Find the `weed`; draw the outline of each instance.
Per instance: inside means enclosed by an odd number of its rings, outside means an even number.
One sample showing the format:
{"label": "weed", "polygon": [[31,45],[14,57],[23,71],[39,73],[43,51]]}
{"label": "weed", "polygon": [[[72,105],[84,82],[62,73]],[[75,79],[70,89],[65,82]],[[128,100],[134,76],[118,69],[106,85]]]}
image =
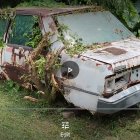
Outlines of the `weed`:
{"label": "weed", "polygon": [[0,49],[4,48],[5,46],[5,44],[2,38],[0,36]]}

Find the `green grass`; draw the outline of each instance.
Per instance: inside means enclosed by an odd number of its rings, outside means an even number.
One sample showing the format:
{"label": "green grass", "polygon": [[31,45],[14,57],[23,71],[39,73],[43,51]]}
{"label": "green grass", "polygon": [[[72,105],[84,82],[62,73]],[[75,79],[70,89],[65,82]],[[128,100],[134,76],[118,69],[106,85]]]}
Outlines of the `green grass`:
{"label": "green grass", "polygon": [[[48,111],[36,110],[32,108],[37,107],[41,107],[43,104],[43,107],[48,107],[48,103],[44,104],[33,103],[23,100],[23,96],[33,94],[17,87],[19,86],[13,86],[11,83],[5,84],[0,83],[0,140],[12,140],[10,139],[19,140],[39,140],[37,139],[43,140],[47,140],[60,139],[60,132],[70,132],[71,136],[70,139],[75,140],[83,140],[87,139],[92,140],[99,140],[103,139],[108,140],[129,140],[133,139],[138,140],[140,139],[140,111],[123,111],[119,113],[113,115],[101,116],[93,116],[89,113],[85,111],[81,111],[79,114],[74,117],[67,119],[63,119],[61,111],[55,110],[57,111],[52,111],[46,110]],[[62,121],[68,121],[70,124],[70,129],[66,130],[62,129],[61,126]],[[64,107],[66,104],[59,105]]]}

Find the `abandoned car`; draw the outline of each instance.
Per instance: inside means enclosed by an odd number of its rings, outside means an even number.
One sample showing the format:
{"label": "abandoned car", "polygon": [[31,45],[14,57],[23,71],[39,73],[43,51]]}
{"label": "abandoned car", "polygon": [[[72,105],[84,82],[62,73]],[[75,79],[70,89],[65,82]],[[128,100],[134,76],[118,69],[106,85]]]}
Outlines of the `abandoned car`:
{"label": "abandoned car", "polygon": [[64,96],[67,101],[73,104],[77,107],[88,110],[93,113],[97,112],[109,114],[119,111],[140,103],[140,40],[135,37],[111,12],[102,9],[98,7],[80,7],[76,8],[45,9],[31,8],[22,8],[16,9],[16,15],[14,18],[14,27],[7,18],[0,21],[0,37],[2,38],[6,45],[1,51],[0,64],[1,62],[1,72],[4,71],[11,79],[20,83],[20,76],[24,70],[22,69],[25,64],[25,62],[34,46],[29,40],[28,35],[32,33],[33,27],[36,22],[35,17],[39,18],[37,26],[38,26],[42,35],[48,32],[52,33],[50,38],[51,46],[51,51],[54,51],[63,47],[68,46],[61,53],[60,57],[62,66],[56,73],[55,77],[63,86],[65,92]]}

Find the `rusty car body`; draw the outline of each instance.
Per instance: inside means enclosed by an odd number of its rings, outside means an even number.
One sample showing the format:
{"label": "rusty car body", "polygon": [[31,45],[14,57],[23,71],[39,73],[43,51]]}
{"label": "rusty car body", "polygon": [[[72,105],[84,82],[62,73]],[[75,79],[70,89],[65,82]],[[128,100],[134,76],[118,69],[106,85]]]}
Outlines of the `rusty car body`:
{"label": "rusty car body", "polygon": [[[58,9],[34,8],[22,8],[16,9],[15,23],[17,23],[17,29],[14,31],[12,36],[9,34],[12,29],[9,21],[0,21],[0,35],[6,43],[6,47],[1,50],[0,56],[1,74],[3,70],[12,80],[22,83],[21,82],[20,76],[26,72],[26,64],[25,62],[29,55],[32,50],[32,48],[25,45],[23,35],[26,30],[31,32],[32,21],[30,18],[33,16],[39,16],[39,26],[43,35],[47,32],[53,32],[54,35],[51,37],[52,47],[51,45],[52,51],[60,48],[64,46],[63,41],[57,39],[59,34],[56,22],[55,23],[56,18],[59,23],[67,26],[70,28],[70,32],[75,33],[81,38],[83,39],[83,43],[86,47],[86,45],[97,44],[103,47],[98,47],[95,49],[87,49],[81,53],[72,57],[64,50],[61,54],[61,63],[72,61],[78,64],[79,68],[79,72],[78,76],[72,79],[64,79],[62,74],[60,70],[56,73],[56,76],[63,85],[65,91],[64,96],[67,101],[73,104],[78,107],[89,110],[91,112],[98,112],[110,114],[127,108],[133,105],[140,103],[140,40],[135,37],[113,14],[108,11],[96,9],[95,11],[85,11],[90,9],[90,7],[80,7],[76,8],[62,8]],[[65,32],[64,37],[66,40],[69,36],[69,32]]]}

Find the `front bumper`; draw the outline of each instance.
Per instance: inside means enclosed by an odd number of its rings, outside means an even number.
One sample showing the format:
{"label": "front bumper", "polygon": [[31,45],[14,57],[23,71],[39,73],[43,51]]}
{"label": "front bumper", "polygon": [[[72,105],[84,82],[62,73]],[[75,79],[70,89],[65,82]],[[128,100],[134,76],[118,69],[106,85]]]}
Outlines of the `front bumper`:
{"label": "front bumper", "polygon": [[138,84],[136,85],[131,87],[111,97],[107,99],[102,97],[99,97],[97,107],[97,112],[108,114],[111,114],[127,108],[136,104],[140,102],[140,84]]}

